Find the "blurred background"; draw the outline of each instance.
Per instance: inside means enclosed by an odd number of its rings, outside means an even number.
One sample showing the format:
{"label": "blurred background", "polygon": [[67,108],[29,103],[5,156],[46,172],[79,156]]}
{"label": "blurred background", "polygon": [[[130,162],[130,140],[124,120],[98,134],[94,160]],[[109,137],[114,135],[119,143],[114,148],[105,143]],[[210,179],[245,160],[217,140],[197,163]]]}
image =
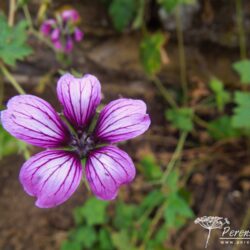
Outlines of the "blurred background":
{"label": "blurred background", "polygon": [[[132,157],[137,169],[136,179],[128,186],[122,187],[116,200],[109,202],[97,200],[83,184],[67,202],[53,209],[40,209],[34,206],[34,199],[24,192],[18,178],[20,168],[27,157],[41,150],[14,139],[0,125],[0,249],[7,250],[90,250],[121,250],[204,249],[209,229],[194,223],[196,218],[206,216],[218,216],[229,219],[231,230],[250,230],[250,201],[249,197],[250,183],[250,95],[249,91],[250,77],[249,45],[250,27],[250,2],[246,0],[97,0],[87,1],[11,0],[0,2],[0,105],[3,110],[9,98],[24,91],[44,98],[60,111],[60,107],[56,97],[56,83],[61,74],[68,71],[76,75],[92,74],[98,77],[102,85],[103,103],[122,97],[143,99],[147,104],[152,123],[147,133],[135,139],[118,145]],[[72,8],[79,12],[80,19],[75,25],[84,33],[83,40],[74,43],[73,49],[68,52],[58,50],[47,35],[40,31],[41,24],[63,10]],[[224,244],[219,240],[221,229],[212,230],[207,249],[249,249],[250,241],[239,244]]]}

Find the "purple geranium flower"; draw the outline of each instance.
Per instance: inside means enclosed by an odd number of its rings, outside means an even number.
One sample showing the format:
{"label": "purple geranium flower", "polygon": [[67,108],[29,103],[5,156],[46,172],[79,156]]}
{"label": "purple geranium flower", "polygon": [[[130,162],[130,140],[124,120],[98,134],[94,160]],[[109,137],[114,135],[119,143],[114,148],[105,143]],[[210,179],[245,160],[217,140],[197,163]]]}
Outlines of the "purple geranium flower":
{"label": "purple geranium flower", "polygon": [[[145,132],[150,124],[150,119],[146,111],[146,106],[143,101],[123,98],[113,101],[103,108],[98,117],[95,126],[93,126],[93,119],[96,113],[96,109],[101,100],[101,86],[97,78],[91,75],[86,75],[82,78],[76,78],[70,74],[66,74],[59,79],[57,86],[57,92],[58,98],[63,108],[64,120],[60,117],[50,104],[38,97],[31,95],[19,95],[10,99],[7,105],[7,109],[1,112],[1,120],[4,128],[13,136],[33,145],[46,148],[46,150],[35,155],[25,162],[20,171],[20,180],[25,190],[29,195],[37,197],[36,206],[43,208],[48,208],[56,206],[64,202],[72,195],[79,185],[84,171],[91,190],[99,199],[110,200],[115,198],[121,185],[131,182],[135,175],[135,168],[131,159],[128,154],[111,144],[133,138]],[[83,170],[81,162],[82,158],[87,160]]]}
{"label": "purple geranium flower", "polygon": [[49,36],[51,41],[57,50],[67,53],[71,52],[73,48],[73,43],[76,42],[80,42],[83,38],[83,33],[77,26],[78,21],[79,23],[80,17],[77,11],[73,9],[69,9],[71,10],[65,10],[59,13],[56,17],[56,19],[49,19],[43,22],[41,26],[40,30],[45,36]]}

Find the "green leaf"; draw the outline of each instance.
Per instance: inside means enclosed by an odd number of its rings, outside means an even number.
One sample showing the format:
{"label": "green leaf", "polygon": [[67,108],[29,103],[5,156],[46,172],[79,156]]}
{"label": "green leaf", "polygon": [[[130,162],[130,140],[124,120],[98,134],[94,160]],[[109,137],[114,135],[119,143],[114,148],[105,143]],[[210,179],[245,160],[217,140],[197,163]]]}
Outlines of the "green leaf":
{"label": "green leaf", "polygon": [[230,93],[228,91],[224,90],[224,86],[222,82],[218,79],[217,78],[213,78],[210,82],[209,84],[211,89],[214,93],[215,94],[216,102],[218,109],[218,110],[222,112],[224,110],[224,106],[229,102],[230,102],[231,98]]}
{"label": "green leaf", "polygon": [[90,248],[93,246],[97,239],[97,235],[93,227],[89,226],[83,226],[76,228],[71,234],[71,240],[78,243],[82,246],[89,248]]}
{"label": "green leaf", "polygon": [[164,216],[166,223],[168,227],[177,227],[177,228],[183,225],[185,222],[187,218],[191,218],[194,216],[193,212],[186,201],[177,193],[170,193],[167,200],[167,205],[164,212]]}
{"label": "green leaf", "polygon": [[133,22],[132,28],[133,27],[135,29],[142,27],[142,26],[144,22],[144,12],[146,4],[146,1],[144,0],[138,0],[138,4],[136,8],[137,10],[136,16]]}
{"label": "green leaf", "polygon": [[110,235],[110,234],[105,228],[101,228],[99,234],[99,239],[100,249],[98,250],[113,250],[114,248]]}
{"label": "green leaf", "polygon": [[121,250],[135,250],[135,249],[131,244],[131,242],[128,235],[127,231],[123,230],[119,232],[116,232],[112,233],[112,240],[116,249]]}
{"label": "green leaf", "polygon": [[241,81],[244,84],[250,84],[250,60],[243,60],[241,61],[235,62],[233,65],[234,70],[239,74]]}
{"label": "green leaf", "polygon": [[22,59],[26,56],[30,54],[32,51],[30,47],[26,44],[27,36],[26,29],[27,25],[26,21],[20,21],[17,25],[13,27],[9,27],[7,21],[5,17],[1,12],[0,15],[0,57],[3,61],[5,63],[9,65],[15,65],[16,61],[17,60]]}
{"label": "green leaf", "polygon": [[152,35],[149,35],[145,37],[141,43],[140,48],[140,54],[141,62],[145,71],[148,75],[154,75],[158,72],[159,72],[162,66],[162,56],[161,51],[166,40],[166,37],[161,33],[159,32]]}
{"label": "green leaf", "polygon": [[178,186],[179,174],[177,170],[173,170],[175,171],[171,171],[166,180],[166,183],[171,193],[172,192],[177,192],[178,188]]}
{"label": "green leaf", "polygon": [[64,241],[61,246],[60,249],[63,250],[82,250],[81,244],[77,242],[66,240],[68,241]]}
{"label": "green leaf", "polygon": [[114,225],[119,229],[124,229],[129,227],[133,224],[134,214],[136,210],[136,207],[133,205],[126,204],[122,202],[118,202],[116,205],[116,211],[114,221]]}
{"label": "green leaf", "polygon": [[208,130],[210,136],[217,140],[225,139],[228,138],[232,138],[240,136],[240,131],[235,129],[232,125],[232,118],[228,116],[225,115],[209,123]]}
{"label": "green leaf", "polygon": [[172,122],[173,126],[174,126],[182,131],[190,132],[193,128],[193,120],[192,122],[193,114],[193,110],[190,108],[177,108],[175,109],[170,109],[166,111],[166,118],[170,121]]}
{"label": "green leaf", "polygon": [[171,13],[178,5],[183,4],[193,4],[197,1],[195,0],[158,0],[158,3],[161,4],[168,13]]}
{"label": "green leaf", "polygon": [[147,179],[151,180],[158,179],[162,176],[162,172],[160,168],[156,163],[156,160],[153,155],[148,155],[143,158],[140,163],[142,167],[141,169],[143,174],[145,175]]}
{"label": "green leaf", "polygon": [[232,118],[232,125],[234,128],[238,128],[249,129],[250,127],[250,93],[238,91],[235,94],[234,100],[237,106],[234,109],[234,114]]}
{"label": "green leaf", "polygon": [[109,7],[109,13],[112,19],[113,24],[116,30],[120,31],[120,32],[124,30],[132,20],[136,12],[136,5],[134,0],[113,0]]}
{"label": "green leaf", "polygon": [[23,152],[26,147],[25,143],[16,139],[16,138],[12,136],[0,125],[0,159],[6,156],[19,152]]}
{"label": "green leaf", "polygon": [[168,230],[167,232],[167,228],[165,224],[163,224],[157,231],[155,236],[154,238],[155,242],[157,242],[159,244],[163,244],[163,243],[167,238],[168,235],[167,234]]}
{"label": "green leaf", "polygon": [[136,211],[137,215],[137,216],[141,216],[145,211],[155,207],[159,205],[163,202],[164,198],[164,197],[163,193],[159,190],[156,189],[156,190],[151,191],[143,200],[139,206]]}
{"label": "green leaf", "polygon": [[79,224],[84,219],[85,219],[88,225],[93,226],[91,225],[96,225],[105,223],[106,221],[107,216],[106,215],[106,208],[108,205],[108,203],[97,199],[93,197],[93,198],[88,199],[84,205],[75,210],[75,218]]}
{"label": "green leaf", "polygon": [[138,239],[142,241],[143,239],[144,241],[145,235],[148,231],[151,224],[151,219],[147,218],[145,218],[142,222],[136,229],[135,233]]}
{"label": "green leaf", "polygon": [[22,7],[28,4],[30,0],[18,0],[17,3],[18,7]]}

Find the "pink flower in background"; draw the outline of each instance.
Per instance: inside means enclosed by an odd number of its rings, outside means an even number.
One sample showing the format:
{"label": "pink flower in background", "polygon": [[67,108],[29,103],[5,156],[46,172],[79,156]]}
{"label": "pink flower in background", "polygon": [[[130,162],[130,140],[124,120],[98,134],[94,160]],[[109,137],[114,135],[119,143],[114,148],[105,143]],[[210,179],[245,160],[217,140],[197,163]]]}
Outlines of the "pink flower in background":
{"label": "pink flower in background", "polygon": [[76,10],[72,9],[68,10],[65,10],[60,13],[56,16],[56,19],[49,19],[44,21],[40,28],[40,30],[45,36],[49,36],[51,41],[57,50],[67,53],[69,53],[72,51],[74,42],[80,42],[83,38],[83,34],[81,30],[77,27],[77,23],[79,22],[80,18],[79,14]]}
{"label": "pink flower in background", "polygon": [[[108,200],[114,199],[117,195],[119,187],[132,181],[135,176],[135,168],[131,159],[128,154],[112,144],[133,138],[143,133],[149,128],[150,122],[149,116],[146,112],[146,106],[143,101],[123,98],[111,102],[102,109],[97,119],[95,126],[92,130],[93,119],[96,113],[96,109],[101,100],[101,86],[97,78],[91,75],[86,75],[82,78],[76,78],[70,74],[66,74],[59,79],[57,86],[57,96],[63,108],[64,119],[62,119],[50,104],[38,97],[31,95],[21,95],[11,98],[7,105],[7,109],[1,112],[1,119],[3,127],[13,136],[33,145],[47,149],[35,155],[25,162],[20,171],[20,181],[28,194],[37,198],[36,205],[42,208],[48,208],[56,206],[66,201],[75,191],[79,185],[84,173],[92,191],[99,199]],[[83,169],[81,160],[86,158],[86,163]]]}

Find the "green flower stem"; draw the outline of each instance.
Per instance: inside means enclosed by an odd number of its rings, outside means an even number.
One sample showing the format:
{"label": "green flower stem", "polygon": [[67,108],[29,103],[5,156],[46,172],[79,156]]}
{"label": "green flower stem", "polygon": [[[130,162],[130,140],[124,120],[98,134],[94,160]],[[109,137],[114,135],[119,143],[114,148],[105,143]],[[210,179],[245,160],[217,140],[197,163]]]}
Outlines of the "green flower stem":
{"label": "green flower stem", "polygon": [[[186,132],[182,132],[177,144],[176,148],[170,161],[168,164],[161,180],[162,189],[164,189],[164,188],[166,184],[166,180],[176,164],[176,162],[180,159],[182,152],[188,133]],[[158,209],[151,223],[143,241],[143,242],[139,248],[139,250],[143,250],[146,248],[145,245],[148,242],[155,231],[156,228],[163,215],[166,205],[165,201]],[[141,224],[146,217],[144,214],[139,221],[140,221]]]}
{"label": "green flower stem", "polygon": [[237,21],[237,22],[239,37],[240,55],[242,60],[243,60],[247,58],[247,54],[246,41],[244,27],[243,21],[242,4],[242,0],[235,0],[236,7]]}
{"label": "green flower stem", "polygon": [[37,38],[43,42],[49,47],[56,52],[56,51],[52,43],[39,32],[35,29],[33,24],[30,12],[27,5],[25,5],[24,7],[23,5],[23,10],[24,14],[29,26],[29,33],[33,35]]}
{"label": "green flower stem", "polygon": [[25,94],[25,91],[23,89],[13,76],[4,65],[5,64],[0,63],[0,68],[3,74],[9,81],[19,94]]}
{"label": "green flower stem", "polygon": [[180,12],[180,8],[178,5],[176,8],[175,18],[176,16],[177,34],[178,43],[179,53],[180,73],[180,78],[182,87],[183,95],[183,103],[186,104],[188,99],[188,87],[187,80],[186,63],[185,52],[183,35],[182,26],[181,16]]}
{"label": "green flower stem", "polygon": [[155,230],[157,226],[163,215],[165,208],[166,204],[164,202],[158,209],[150,225],[149,229],[145,235],[145,237],[143,241],[143,242],[139,248],[139,250],[145,250],[146,248],[145,244],[149,241]]}
{"label": "green flower stem", "polygon": [[151,78],[152,81],[158,89],[162,95],[172,108],[176,108],[178,107],[173,97],[172,97],[164,86],[162,82],[160,81],[158,77],[155,76]]}
{"label": "green flower stem", "polygon": [[29,26],[30,30],[33,30],[34,28],[33,23],[29,10],[28,5],[27,4],[23,6],[23,10],[24,14]]}
{"label": "green flower stem", "polygon": [[8,24],[9,26],[13,26],[14,24],[15,17],[16,5],[16,0],[10,0],[9,11],[8,20]]}
{"label": "green flower stem", "polygon": [[188,134],[187,132],[182,132],[177,144],[176,148],[170,161],[167,166],[165,172],[164,170],[163,176],[161,180],[162,185],[164,186],[166,184],[166,180],[169,175],[173,169],[177,161],[180,159],[185,142]]}
{"label": "green flower stem", "polygon": [[31,34],[33,35],[44,43],[50,48],[54,51],[57,52],[54,47],[52,43],[39,32],[34,29],[30,29],[29,33],[30,31],[30,35]]}

